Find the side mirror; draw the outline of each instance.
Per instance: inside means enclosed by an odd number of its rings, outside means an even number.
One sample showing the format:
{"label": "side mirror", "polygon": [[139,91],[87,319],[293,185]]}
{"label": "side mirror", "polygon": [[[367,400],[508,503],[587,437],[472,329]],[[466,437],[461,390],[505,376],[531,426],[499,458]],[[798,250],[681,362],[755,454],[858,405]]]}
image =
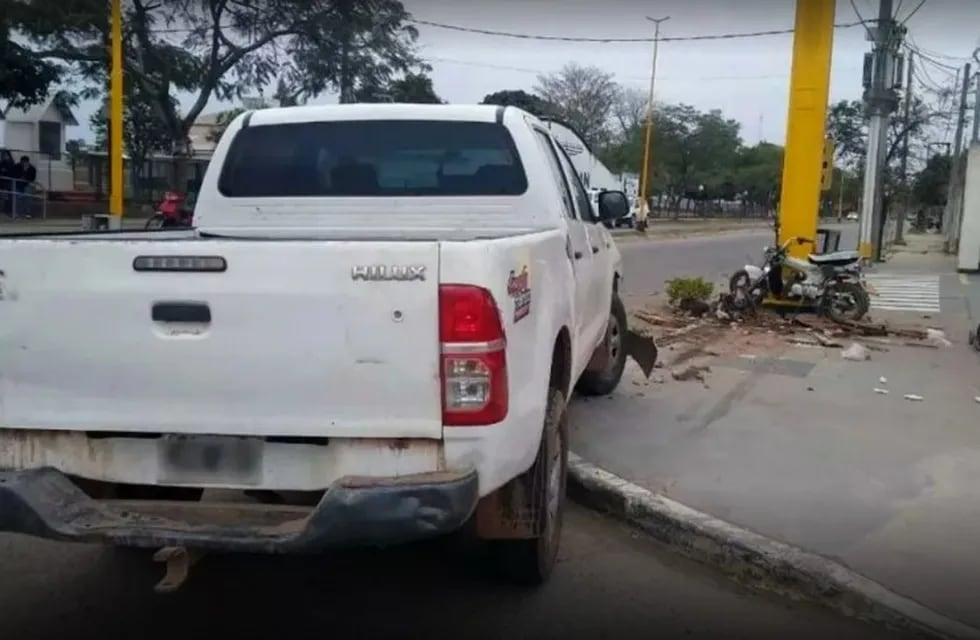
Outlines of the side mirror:
{"label": "side mirror", "polygon": [[598,213],[600,220],[607,221],[616,220],[624,217],[628,215],[630,210],[629,201],[625,193],[621,191],[603,191],[598,194],[597,202],[598,206]]}

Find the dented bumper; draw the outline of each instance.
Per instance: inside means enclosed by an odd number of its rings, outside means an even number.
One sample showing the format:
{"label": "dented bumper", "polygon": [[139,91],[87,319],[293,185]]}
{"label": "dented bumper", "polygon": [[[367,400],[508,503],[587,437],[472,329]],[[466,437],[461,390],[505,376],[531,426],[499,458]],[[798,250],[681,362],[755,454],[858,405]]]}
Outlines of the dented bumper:
{"label": "dented bumper", "polygon": [[270,553],[295,553],[314,552],[336,547],[400,544],[450,533],[462,526],[472,514],[478,500],[478,479],[475,471],[448,471],[387,478],[341,478],[326,491],[318,504],[312,508],[246,503],[174,502],[93,500],[64,474],[51,468],[22,471],[0,471],[0,530],[56,540],[103,543],[147,548],[173,546],[207,550]]}

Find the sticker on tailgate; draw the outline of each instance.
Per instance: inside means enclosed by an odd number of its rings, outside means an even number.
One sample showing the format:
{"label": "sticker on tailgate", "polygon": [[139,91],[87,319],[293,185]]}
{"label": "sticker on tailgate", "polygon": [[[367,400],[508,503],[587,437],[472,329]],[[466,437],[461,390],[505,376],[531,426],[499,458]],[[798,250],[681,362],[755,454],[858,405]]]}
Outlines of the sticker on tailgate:
{"label": "sticker on tailgate", "polygon": [[529,284],[529,273],[527,265],[523,265],[520,272],[510,271],[507,286],[508,295],[514,300],[514,312],[513,319],[515,323],[519,321],[528,315],[530,311],[531,301],[531,290]]}

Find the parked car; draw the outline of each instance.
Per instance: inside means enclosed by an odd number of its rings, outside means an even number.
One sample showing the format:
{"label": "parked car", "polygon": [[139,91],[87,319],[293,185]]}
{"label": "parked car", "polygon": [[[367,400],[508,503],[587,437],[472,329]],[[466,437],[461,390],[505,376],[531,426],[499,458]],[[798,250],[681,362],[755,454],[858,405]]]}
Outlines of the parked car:
{"label": "parked car", "polygon": [[[566,404],[573,391],[606,396],[619,384],[625,363],[626,314],[619,294],[622,260],[606,223],[628,213],[627,196],[614,190],[597,195],[595,211],[567,155],[537,118],[514,107],[383,104],[271,108],[241,114],[227,127],[208,168],[196,203],[194,229],[0,237],[0,359],[3,363],[0,408],[0,529],[46,538],[128,546],[259,552],[313,552],[330,547],[396,544],[452,532],[471,522],[506,578],[540,584],[551,574],[559,545],[568,454]],[[209,488],[247,492],[250,501],[227,504],[201,501]]]}

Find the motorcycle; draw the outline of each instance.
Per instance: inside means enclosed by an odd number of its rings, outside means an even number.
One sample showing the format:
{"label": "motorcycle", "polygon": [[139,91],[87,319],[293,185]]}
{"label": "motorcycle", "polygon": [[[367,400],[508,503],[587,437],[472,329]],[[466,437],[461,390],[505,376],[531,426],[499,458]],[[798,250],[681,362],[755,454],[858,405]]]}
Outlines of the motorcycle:
{"label": "motorcycle", "polygon": [[185,198],[182,194],[171,192],[166,192],[163,199],[154,215],[145,223],[145,230],[152,230],[174,228],[188,228],[193,226],[193,211],[183,205]]}
{"label": "motorcycle", "polygon": [[[748,265],[731,275],[729,286],[733,304],[736,309],[749,310],[761,305],[767,296],[816,308],[819,312],[835,320],[858,321],[866,314],[870,306],[870,288],[865,281],[859,252],[853,251],[841,251],[823,255],[810,254],[805,261],[788,255],[791,244],[814,244],[813,240],[805,238],[792,238],[779,247],[765,247],[765,258],[762,266]],[[790,277],[783,276],[786,271]]]}

